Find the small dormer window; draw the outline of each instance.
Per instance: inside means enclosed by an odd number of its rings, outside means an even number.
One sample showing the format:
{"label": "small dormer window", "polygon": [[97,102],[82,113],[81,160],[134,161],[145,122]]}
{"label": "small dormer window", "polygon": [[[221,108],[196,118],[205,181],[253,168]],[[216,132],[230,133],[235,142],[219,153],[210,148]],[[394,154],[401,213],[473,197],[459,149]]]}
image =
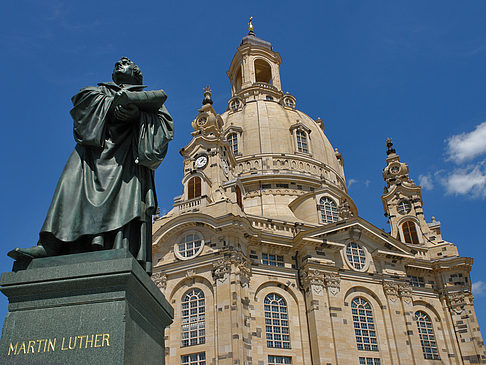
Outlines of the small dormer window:
{"label": "small dormer window", "polygon": [[234,155],[236,156],[238,153],[238,137],[237,133],[233,132],[227,135],[227,140],[230,145]]}
{"label": "small dormer window", "polygon": [[327,197],[322,197],[320,200],[319,208],[321,216],[321,220],[323,224],[329,223],[333,223],[338,221],[338,213],[337,206],[336,202],[332,199],[326,196]]}
{"label": "small dormer window", "polygon": [[266,100],[271,101],[273,101],[274,100],[272,96],[268,95],[266,96]]}
{"label": "small dormer window", "polygon": [[307,153],[309,152],[308,148],[308,144],[307,133],[304,131],[300,129],[297,129],[296,131],[297,147],[298,152]]}

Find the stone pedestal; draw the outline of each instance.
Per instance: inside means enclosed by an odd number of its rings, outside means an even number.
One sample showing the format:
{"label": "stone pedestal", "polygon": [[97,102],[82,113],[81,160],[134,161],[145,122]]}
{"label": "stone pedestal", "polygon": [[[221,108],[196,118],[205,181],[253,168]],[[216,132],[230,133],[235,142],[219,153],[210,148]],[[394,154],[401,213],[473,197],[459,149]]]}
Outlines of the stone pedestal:
{"label": "stone pedestal", "polygon": [[147,365],[164,364],[164,330],[173,320],[173,310],[160,291],[130,253],[124,250],[103,251],[38,259],[33,260],[26,269],[0,274],[0,290],[9,298],[9,311],[6,317],[0,343],[0,364],[79,365],[142,364]]}

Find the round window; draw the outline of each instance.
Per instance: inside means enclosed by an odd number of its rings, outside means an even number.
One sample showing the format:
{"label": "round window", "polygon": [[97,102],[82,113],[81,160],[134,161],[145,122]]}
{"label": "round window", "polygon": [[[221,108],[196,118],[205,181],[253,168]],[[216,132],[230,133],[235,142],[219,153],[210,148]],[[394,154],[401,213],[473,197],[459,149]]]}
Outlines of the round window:
{"label": "round window", "polygon": [[230,107],[233,112],[237,111],[240,107],[240,101],[237,99],[233,100],[230,104]]}
{"label": "round window", "polygon": [[367,256],[364,248],[360,245],[354,242],[351,242],[346,245],[346,258],[349,265],[354,269],[359,271],[363,271],[366,267],[367,263]]}
{"label": "round window", "polygon": [[204,245],[203,239],[196,233],[190,233],[181,238],[178,243],[175,244],[174,250],[176,257],[182,260],[186,260],[197,256],[201,252]]}
{"label": "round window", "polygon": [[411,210],[411,204],[409,200],[403,200],[399,202],[397,209],[399,214],[403,215],[409,213]]}

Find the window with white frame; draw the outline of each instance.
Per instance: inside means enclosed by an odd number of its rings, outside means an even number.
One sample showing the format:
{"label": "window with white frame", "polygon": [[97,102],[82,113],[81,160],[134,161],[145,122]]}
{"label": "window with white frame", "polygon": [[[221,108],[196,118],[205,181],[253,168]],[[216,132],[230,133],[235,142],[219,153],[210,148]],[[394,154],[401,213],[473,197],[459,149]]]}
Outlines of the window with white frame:
{"label": "window with white frame", "polygon": [[365,267],[367,258],[364,248],[360,245],[354,242],[351,242],[346,245],[346,257],[348,262],[351,267],[357,270],[363,270]]}
{"label": "window with white frame", "polygon": [[[203,290],[196,288],[190,290],[183,296],[181,305],[182,311],[182,326],[181,330],[182,347],[201,344],[205,344],[205,299]],[[193,355],[199,355],[198,353]]]}
{"label": "window with white frame", "polygon": [[201,353],[196,353],[192,354],[184,355],[181,356],[181,364],[184,365],[206,365],[206,357],[205,352],[199,352]]}
{"label": "window with white frame", "polygon": [[268,365],[288,364],[292,364],[292,358],[288,356],[272,355],[268,355]]}
{"label": "window with white frame", "polygon": [[284,267],[284,260],[283,256],[277,255],[272,254],[262,253],[262,264],[265,265],[280,267]]}
{"label": "window with white frame", "polygon": [[176,246],[176,256],[182,260],[191,258],[196,256],[202,251],[203,245],[203,241],[201,237],[196,233],[191,233],[184,236],[179,242]]}
{"label": "window with white frame", "polygon": [[304,130],[300,129],[296,129],[295,134],[296,132],[297,147],[297,151],[300,152],[307,153],[309,152],[308,145],[308,141],[307,134]]}
{"label": "window with white frame", "polygon": [[226,138],[231,147],[233,154],[236,155],[238,154],[238,138],[237,133],[231,132],[233,133],[228,134]]}
{"label": "window with white frame", "polygon": [[418,332],[420,337],[421,345],[423,353],[425,359],[438,360],[440,359],[432,322],[430,316],[426,313],[422,311],[416,311],[415,314],[415,320],[417,324]]}
{"label": "window with white frame", "polygon": [[333,223],[338,221],[338,211],[336,202],[332,199],[328,197],[322,197],[320,200],[319,207],[321,218],[322,223]]}
{"label": "window with white frame", "polygon": [[351,305],[356,341],[358,350],[374,351],[378,351],[377,338],[372,309],[368,301],[361,297],[353,298]]}
{"label": "window with white frame", "polygon": [[359,365],[381,365],[380,358],[363,357],[359,357]]}
{"label": "window with white frame", "polygon": [[281,348],[290,349],[290,344],[289,325],[288,318],[287,305],[284,299],[280,295],[273,293],[266,295],[264,302],[264,308],[265,322],[267,346],[269,348]]}

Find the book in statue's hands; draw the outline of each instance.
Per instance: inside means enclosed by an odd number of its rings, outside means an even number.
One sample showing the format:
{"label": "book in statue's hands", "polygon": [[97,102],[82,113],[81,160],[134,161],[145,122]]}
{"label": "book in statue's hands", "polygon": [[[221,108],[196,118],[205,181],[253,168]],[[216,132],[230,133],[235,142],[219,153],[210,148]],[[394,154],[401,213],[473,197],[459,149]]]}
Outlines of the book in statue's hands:
{"label": "book in statue's hands", "polygon": [[129,104],[136,104],[141,111],[150,112],[157,112],[162,106],[167,98],[167,96],[163,90],[141,91],[130,91],[124,90],[117,93],[113,102],[112,108],[120,105],[125,106]]}

